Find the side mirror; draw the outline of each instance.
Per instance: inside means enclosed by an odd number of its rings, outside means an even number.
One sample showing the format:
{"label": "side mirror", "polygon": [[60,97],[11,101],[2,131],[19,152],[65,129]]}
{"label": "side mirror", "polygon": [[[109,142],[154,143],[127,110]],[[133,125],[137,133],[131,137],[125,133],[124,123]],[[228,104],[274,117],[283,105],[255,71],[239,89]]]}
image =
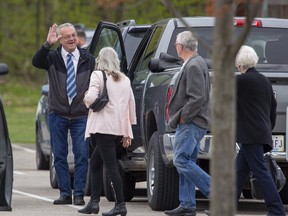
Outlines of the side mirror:
{"label": "side mirror", "polygon": [[180,58],[177,58],[164,52],[160,53],[159,59],[153,58],[150,61],[148,66],[150,71],[156,73],[158,73],[170,68],[178,67],[182,66],[183,62]]}
{"label": "side mirror", "polygon": [[8,65],[4,63],[0,63],[0,75],[3,75],[8,73]]}
{"label": "side mirror", "polygon": [[42,91],[42,95],[44,95],[48,96],[49,89],[49,85],[48,84],[44,84],[46,85],[43,85],[41,91]]}

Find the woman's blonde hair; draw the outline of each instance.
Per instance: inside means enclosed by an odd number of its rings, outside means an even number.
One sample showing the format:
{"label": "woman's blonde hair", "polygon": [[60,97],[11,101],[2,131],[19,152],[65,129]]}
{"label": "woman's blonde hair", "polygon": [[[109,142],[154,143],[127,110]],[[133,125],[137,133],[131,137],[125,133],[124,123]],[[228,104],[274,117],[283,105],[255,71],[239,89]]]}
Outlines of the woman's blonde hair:
{"label": "woman's blonde hair", "polygon": [[96,62],[95,69],[97,70],[101,70],[106,71],[107,74],[112,76],[114,80],[115,81],[119,81],[123,75],[121,71],[120,70],[120,62],[118,56],[118,55],[114,49],[110,47],[105,47],[100,50],[100,51],[97,58],[96,57]]}

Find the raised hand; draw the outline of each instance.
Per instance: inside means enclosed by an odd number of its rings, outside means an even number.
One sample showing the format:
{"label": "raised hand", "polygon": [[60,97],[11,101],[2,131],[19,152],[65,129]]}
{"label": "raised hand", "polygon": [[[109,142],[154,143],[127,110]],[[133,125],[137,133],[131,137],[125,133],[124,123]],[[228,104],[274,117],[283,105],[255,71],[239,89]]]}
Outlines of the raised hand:
{"label": "raised hand", "polygon": [[60,40],[62,36],[61,34],[59,35],[56,34],[56,29],[57,31],[58,26],[57,24],[53,24],[52,27],[49,28],[49,31],[47,37],[47,41],[50,45],[54,45],[56,42]]}

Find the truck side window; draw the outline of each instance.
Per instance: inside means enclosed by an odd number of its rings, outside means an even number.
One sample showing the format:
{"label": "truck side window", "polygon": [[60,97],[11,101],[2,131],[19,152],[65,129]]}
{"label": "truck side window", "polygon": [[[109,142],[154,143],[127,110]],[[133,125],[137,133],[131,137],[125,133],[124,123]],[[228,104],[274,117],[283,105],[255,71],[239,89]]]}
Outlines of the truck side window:
{"label": "truck side window", "polygon": [[148,47],[144,51],[137,66],[137,71],[147,70],[148,72],[148,65],[151,58],[153,57],[161,36],[163,29],[163,27],[161,26],[158,27],[157,26],[153,33],[149,41],[148,40],[148,45],[145,47]]}

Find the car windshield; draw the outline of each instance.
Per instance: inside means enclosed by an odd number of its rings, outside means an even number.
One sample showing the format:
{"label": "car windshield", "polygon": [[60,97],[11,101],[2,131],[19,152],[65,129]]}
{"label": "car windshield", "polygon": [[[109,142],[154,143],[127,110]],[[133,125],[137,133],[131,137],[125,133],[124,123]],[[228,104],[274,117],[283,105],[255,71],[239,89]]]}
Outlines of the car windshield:
{"label": "car windshield", "polygon": [[[269,67],[273,65],[283,65],[288,64],[288,56],[286,53],[288,49],[288,29],[280,28],[261,28],[253,27],[250,32],[246,40],[245,44],[250,46],[254,48],[259,58],[259,61],[257,67]],[[199,41],[198,52],[202,57],[206,59],[211,60],[211,54],[207,50],[201,41],[208,45],[211,49],[213,41],[212,39],[213,27],[202,27],[200,28],[192,28],[196,33],[200,39]],[[176,35],[180,32],[186,30],[182,28],[176,29],[170,42],[168,53],[175,56],[177,55],[176,51],[173,45],[176,39]],[[235,35],[239,35],[244,28],[238,27],[235,30]]]}

